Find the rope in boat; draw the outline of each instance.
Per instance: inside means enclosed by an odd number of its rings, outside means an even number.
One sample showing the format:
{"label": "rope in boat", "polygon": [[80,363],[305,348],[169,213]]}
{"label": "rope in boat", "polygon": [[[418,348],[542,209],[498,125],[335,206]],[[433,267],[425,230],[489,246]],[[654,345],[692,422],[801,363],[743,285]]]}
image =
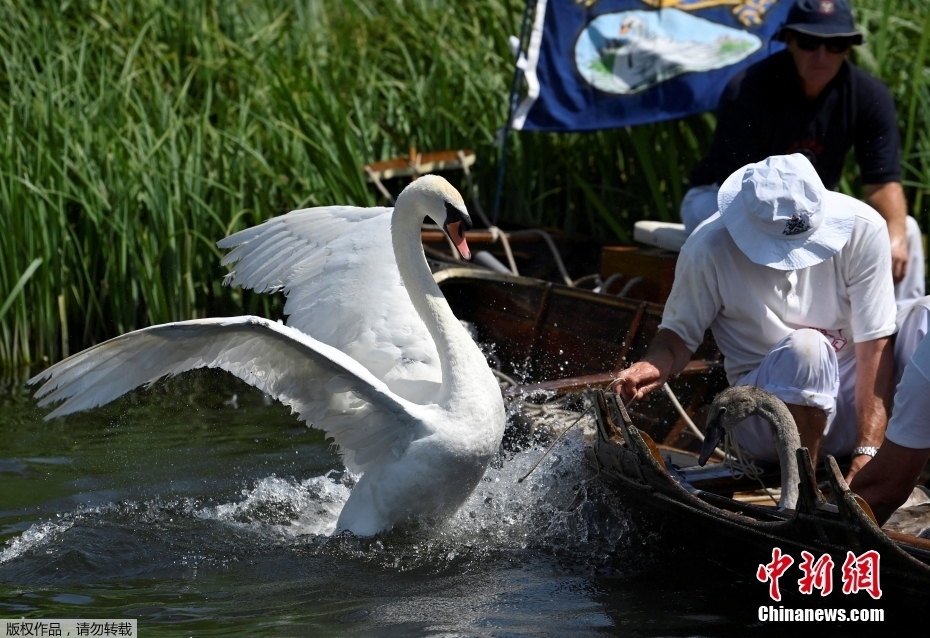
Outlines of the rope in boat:
{"label": "rope in boat", "polygon": [[[508,261],[508,266],[513,275],[520,276],[510,244],[510,239],[517,236],[536,235],[541,236],[552,254],[555,264],[564,283],[570,287],[575,287],[576,283],[570,277],[556,246],[550,235],[544,231],[535,229],[506,232],[495,226],[491,226],[488,230],[491,235],[492,243],[501,243]],[[445,238],[454,259],[459,260],[458,250],[447,235]],[[423,228],[439,228],[433,224],[424,224]]]}
{"label": "rope in boat", "polygon": [[745,476],[759,483],[761,490],[778,506],[778,501],[770,489],[766,487],[761,479],[762,470],[751,461],[753,460],[744,457],[745,452],[732,435],[728,431],[724,438],[724,448],[727,454],[727,458],[724,462],[730,471],[732,477],[735,479]]}
{"label": "rope in boat", "polygon": [[513,274],[519,276],[519,272],[512,252],[507,234],[502,231],[496,226],[492,226],[488,229],[490,230],[493,242],[500,241],[504,249],[507,259],[509,268]]}
{"label": "rope in boat", "polygon": [[[575,415],[574,411],[565,410],[562,406],[574,399],[570,396],[559,396],[539,404],[524,403],[522,407],[524,413],[537,417],[554,417],[558,419],[568,413]],[[593,409],[593,405],[587,408],[577,417],[573,423],[561,431],[527,473],[517,480],[521,484],[539,465],[566,433],[573,428]],[[492,368],[492,373],[503,382],[512,386],[520,385],[515,379],[497,369]]]}
{"label": "rope in boat", "polygon": [[587,408],[574,422],[563,430],[550,445],[544,453],[524,476],[518,479],[518,483],[522,483],[539,465],[542,461],[552,450],[568,431],[575,427],[587,413],[591,411],[593,407],[593,405]]}
{"label": "rope in boat", "polygon": [[[541,403],[523,403],[522,407],[523,412],[533,417],[552,417],[560,419],[576,415],[577,411],[566,409],[563,407],[574,400],[571,395],[556,396]],[[495,368],[491,368],[492,373],[501,381],[509,387],[515,387],[521,384],[513,378],[506,374]]]}
{"label": "rope in boat", "polygon": [[495,377],[514,387],[520,384],[516,380],[497,369],[491,367],[491,370]]}
{"label": "rope in boat", "polygon": [[[771,490],[767,488],[761,479],[762,471],[747,455],[732,435],[728,432],[724,436],[723,449],[715,448],[713,455],[720,457],[734,479],[746,477],[759,483],[761,490],[777,505],[778,501]],[[576,412],[563,409],[564,405],[574,399],[569,396],[559,396],[539,404],[523,403],[523,411],[532,417],[554,417],[558,420]],[[669,385],[666,383],[661,387],[671,403],[690,431],[700,442],[704,442],[705,436],[692,420]],[[574,422],[560,433],[528,472],[517,481],[521,484],[538,466],[567,432],[577,425],[593,406],[589,406]],[[514,387],[520,385],[514,378],[495,368],[491,368],[493,374],[507,385]],[[635,397],[623,407],[628,408],[636,401]],[[607,389],[613,384],[612,380]]]}
{"label": "rope in boat", "polygon": [[[724,438],[724,449],[716,448],[714,454],[722,457],[723,462],[730,472],[731,478],[738,479],[744,476],[759,483],[763,492],[778,505],[778,502],[771,490],[765,486],[761,479],[762,470],[749,458],[745,456],[745,452],[728,431]],[[681,404],[667,383],[663,385],[663,389],[682,419],[683,419],[692,433],[703,443],[705,439],[704,435],[694,423]]]}
{"label": "rope in boat", "polygon": [[[542,456],[538,459],[531,469],[522,477],[518,479],[518,483],[522,483],[538,466],[567,432],[577,425],[586,414],[594,408],[593,403],[580,414],[573,423],[563,430],[549,446]],[[634,397],[623,407],[628,408],[636,401],[636,397]],[[608,387],[613,383],[611,382]],[[572,502],[574,504],[574,498]]]}
{"label": "rope in boat", "polygon": [[[702,444],[705,439],[704,435],[694,423],[683,407],[670,387],[667,382],[661,387],[680,416],[684,421],[693,435],[697,437]],[[714,455],[720,457],[724,460],[730,459],[726,452],[718,447],[714,451]]]}

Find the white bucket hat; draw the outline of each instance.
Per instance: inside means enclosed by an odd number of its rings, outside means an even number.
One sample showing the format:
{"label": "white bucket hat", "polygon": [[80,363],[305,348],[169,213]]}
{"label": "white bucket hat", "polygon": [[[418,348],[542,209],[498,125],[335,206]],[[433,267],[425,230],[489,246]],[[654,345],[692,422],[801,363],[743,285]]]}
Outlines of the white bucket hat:
{"label": "white bucket hat", "polygon": [[770,156],[764,161],[742,167],[727,178],[718,193],[718,207],[724,223],[737,246],[754,263],[782,270],[794,270],[806,268],[822,262],[836,254],[848,241],[854,225],[854,213],[842,200],[842,196],[826,190],[810,161],[801,154]]}

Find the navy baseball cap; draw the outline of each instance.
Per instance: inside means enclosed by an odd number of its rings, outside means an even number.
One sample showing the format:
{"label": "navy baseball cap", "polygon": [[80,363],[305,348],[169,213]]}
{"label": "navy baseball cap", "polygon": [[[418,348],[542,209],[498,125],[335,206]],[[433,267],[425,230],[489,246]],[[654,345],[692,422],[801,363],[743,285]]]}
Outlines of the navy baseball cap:
{"label": "navy baseball cap", "polygon": [[776,39],[783,40],[785,31],[789,30],[823,38],[840,37],[849,37],[855,45],[863,44],[863,35],[856,27],[852,10],[847,0],[796,0],[778,34]]}

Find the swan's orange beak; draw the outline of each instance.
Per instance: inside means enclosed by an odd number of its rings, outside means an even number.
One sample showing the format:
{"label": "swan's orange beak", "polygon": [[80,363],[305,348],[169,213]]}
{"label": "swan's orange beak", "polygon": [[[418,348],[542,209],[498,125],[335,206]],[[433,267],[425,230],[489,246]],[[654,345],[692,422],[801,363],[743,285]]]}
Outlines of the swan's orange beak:
{"label": "swan's orange beak", "polygon": [[461,228],[462,223],[459,221],[451,223],[446,226],[446,230],[453,242],[462,258],[466,260],[471,260],[471,255],[470,250],[467,244],[464,233]]}

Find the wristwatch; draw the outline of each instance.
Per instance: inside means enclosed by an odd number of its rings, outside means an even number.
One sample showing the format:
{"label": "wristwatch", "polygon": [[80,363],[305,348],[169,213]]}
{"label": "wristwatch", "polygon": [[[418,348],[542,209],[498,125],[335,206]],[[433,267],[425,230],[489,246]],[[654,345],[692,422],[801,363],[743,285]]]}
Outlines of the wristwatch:
{"label": "wristwatch", "polygon": [[859,446],[852,449],[851,456],[863,455],[867,455],[871,457],[875,456],[879,449],[879,447],[871,446]]}

